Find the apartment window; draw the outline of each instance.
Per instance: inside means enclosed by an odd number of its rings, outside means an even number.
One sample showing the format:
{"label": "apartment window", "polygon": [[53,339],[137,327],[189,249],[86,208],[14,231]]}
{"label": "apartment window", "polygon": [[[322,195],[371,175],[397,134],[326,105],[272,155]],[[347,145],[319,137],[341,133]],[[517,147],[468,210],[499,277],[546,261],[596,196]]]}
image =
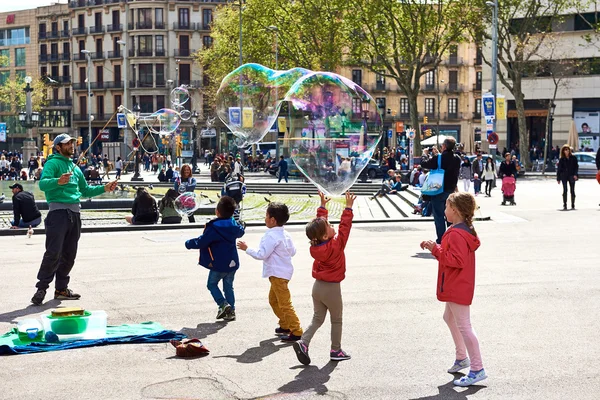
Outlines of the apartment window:
{"label": "apartment window", "polygon": [[458,99],[456,98],[449,98],[448,101],[448,113],[451,115],[457,115],[458,103]]}
{"label": "apartment window", "polygon": [[66,57],[70,57],[70,52],[71,54],[70,47],[70,42],[63,42],[63,55]]}
{"label": "apartment window", "polygon": [[153,96],[139,96],[139,103],[141,111],[141,113],[150,113],[154,112],[153,100]]}
{"label": "apartment window", "polygon": [[27,74],[26,75],[26,70],[17,70],[15,71],[16,79],[19,80],[24,80]]}
{"label": "apartment window", "polygon": [[104,67],[102,66],[97,66],[96,69],[96,81],[99,85],[103,83],[104,81],[103,77]]}
{"label": "apartment window", "polygon": [[45,23],[40,23],[38,26],[39,37],[41,38],[45,38],[46,36],[46,32],[47,28]]}
{"label": "apartment window", "polygon": [[97,101],[97,111],[98,117],[99,119],[103,119],[102,116],[103,116],[105,111],[104,108],[104,96],[98,96],[96,97]]}
{"label": "apartment window", "polygon": [[187,8],[180,8],[179,10],[178,17],[179,27],[182,28],[189,28],[189,9]]}
{"label": "apartment window", "polygon": [[121,70],[121,65],[117,65],[114,65],[114,82],[120,82],[122,81]]}
{"label": "apartment window", "polygon": [[42,122],[42,126],[45,127],[55,128],[70,127],[70,111],[56,110],[46,110],[41,113],[40,117]]}
{"label": "apartment window", "polygon": [[378,73],[376,75],[376,89],[379,90],[385,90],[385,76],[382,75]]}
{"label": "apartment window", "polygon": [[481,71],[477,71],[476,74],[476,88],[477,90],[481,90],[482,88],[482,73]]}
{"label": "apartment window", "polygon": [[25,28],[21,28],[7,29],[0,30],[0,46],[6,46],[23,45],[30,44],[30,31],[29,26]]}
{"label": "apartment window", "polygon": [[59,89],[57,88],[53,88],[52,93],[52,99],[54,100],[58,100],[59,98]]}
{"label": "apartment window", "polygon": [[79,14],[78,17],[78,28],[84,28],[85,26],[85,14]]}
{"label": "apartment window", "polygon": [[63,23],[63,29],[65,33],[68,33],[69,29],[69,22],[68,20],[64,20]]}
{"label": "apartment window", "polygon": [[141,86],[146,87],[152,87],[153,85],[153,65],[151,64],[140,64],[138,65],[139,73],[139,81]]}
{"label": "apartment window", "polygon": [[51,76],[55,78],[52,79],[57,79],[57,78],[59,74],[59,67],[57,66],[52,66],[51,69]]}
{"label": "apartment window", "polygon": [[86,96],[80,96],[79,99],[79,109],[80,113],[82,116],[87,114],[87,100]]}
{"label": "apartment window", "polygon": [[50,52],[55,58],[53,59],[57,59],[58,57],[58,43],[52,43]]}
{"label": "apartment window", "polygon": [[203,29],[209,29],[213,21],[213,18],[212,9],[204,9],[203,12]]}
{"label": "apartment window", "polygon": [[378,97],[380,98],[376,98],[376,104],[378,109],[385,110],[386,108],[386,99],[383,97]]}
{"label": "apartment window", "polygon": [[156,35],[155,38],[155,44],[156,48],[157,56],[160,54],[164,55],[165,53],[164,40],[164,36],[162,35]]}
{"label": "apartment window", "polygon": [[476,52],[475,65],[482,65],[482,49],[479,47],[477,47]]}
{"label": "apartment window", "polygon": [[84,67],[80,67],[79,70],[79,75],[80,79],[79,80],[80,84],[81,84],[85,83],[86,75],[86,68]]}
{"label": "apartment window", "polygon": [[63,65],[62,72],[62,76],[65,77],[70,77],[70,67],[67,65]]}
{"label": "apartment window", "polygon": [[95,27],[98,28],[102,26],[102,12],[96,12],[94,15]]}
{"label": "apartment window", "polygon": [[0,73],[0,86],[4,85],[9,79],[10,77],[10,71],[3,71],[1,72]]}
{"label": "apartment window", "polygon": [[152,56],[152,44],[153,38],[150,34],[146,36],[138,36],[138,51],[140,56]]}
{"label": "apartment window", "polygon": [[434,114],[435,112],[435,99],[433,98],[426,98],[425,101],[425,114],[430,115]]}
{"label": "apartment window", "polygon": [[160,109],[165,108],[165,96],[163,95],[157,95],[156,98],[156,105],[157,109]]}
{"label": "apartment window", "polygon": [[51,30],[52,34],[56,37],[58,36],[58,22],[52,22],[51,26]]}
{"label": "apartment window", "polygon": [[352,81],[357,84],[357,85],[362,86],[362,70],[358,69],[354,69],[353,71],[352,69]]}
{"label": "apartment window", "polygon": [[164,11],[162,8],[159,8],[155,9],[155,27],[158,29],[163,29],[164,27],[164,14],[163,16]]}
{"label": "apartment window", "polygon": [[26,63],[25,48],[16,48],[15,51],[15,67],[21,67],[25,66]]}
{"label": "apartment window", "polygon": [[41,46],[40,44],[40,55],[45,55],[43,56],[47,55],[48,51],[47,49],[47,45],[46,44],[42,44]]}
{"label": "apartment window", "polygon": [[400,101],[400,113],[406,115],[407,115],[410,113],[410,109],[409,102],[407,98],[401,98]]}
{"label": "apartment window", "polygon": [[70,100],[71,98],[71,92],[70,88],[65,88],[64,91],[65,96],[65,100]]}
{"label": "apartment window", "polygon": [[143,9],[138,9],[138,27],[142,29],[151,29],[152,27],[152,9],[150,8],[141,8]]}
{"label": "apartment window", "polygon": [[97,39],[96,42],[96,52],[98,53],[102,53],[103,51],[103,39]]}
{"label": "apartment window", "polygon": [[43,76],[47,76],[47,67],[43,66],[45,67],[41,67],[40,72],[40,76],[45,77]]}
{"label": "apartment window", "polygon": [[8,49],[3,49],[1,50],[0,51],[0,67],[8,67],[10,64],[10,50]]}
{"label": "apartment window", "polygon": [[114,98],[114,107],[116,111],[121,104],[122,106],[122,96],[120,95],[115,95]]}
{"label": "apartment window", "polygon": [[352,98],[352,113],[356,115],[362,115],[362,102],[361,98]]}
{"label": "apartment window", "polygon": [[164,64],[156,64],[155,67],[155,75],[156,85],[159,86],[164,86],[165,84]]}
{"label": "apartment window", "polygon": [[120,11],[118,10],[113,10],[112,13],[112,21],[113,29],[117,28],[120,24]]}
{"label": "apartment window", "polygon": [[213,42],[213,38],[210,36],[203,36],[203,46],[204,48],[208,48],[212,47]]}
{"label": "apartment window", "polygon": [[475,113],[479,116],[481,116],[482,103],[482,99],[480,98],[476,98],[475,101]]}
{"label": "apartment window", "polygon": [[457,59],[458,55],[458,46],[456,45],[451,45],[449,48],[449,55],[450,59]]}
{"label": "apartment window", "polygon": [[425,83],[427,87],[431,88],[435,86],[435,71],[433,70],[429,70],[425,75]]}

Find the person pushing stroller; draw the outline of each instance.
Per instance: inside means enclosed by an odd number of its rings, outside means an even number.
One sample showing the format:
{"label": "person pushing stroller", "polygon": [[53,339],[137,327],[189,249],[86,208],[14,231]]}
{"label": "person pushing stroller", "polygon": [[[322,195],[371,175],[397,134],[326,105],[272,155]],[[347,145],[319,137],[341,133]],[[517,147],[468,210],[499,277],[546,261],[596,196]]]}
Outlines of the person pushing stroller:
{"label": "person pushing stroller", "polygon": [[514,200],[514,193],[516,188],[516,184],[517,168],[515,163],[511,159],[511,153],[506,153],[505,157],[505,161],[501,163],[499,170],[499,174],[502,179],[502,186],[503,198],[502,205],[506,205],[506,202],[508,202],[512,205],[516,205],[516,202]]}

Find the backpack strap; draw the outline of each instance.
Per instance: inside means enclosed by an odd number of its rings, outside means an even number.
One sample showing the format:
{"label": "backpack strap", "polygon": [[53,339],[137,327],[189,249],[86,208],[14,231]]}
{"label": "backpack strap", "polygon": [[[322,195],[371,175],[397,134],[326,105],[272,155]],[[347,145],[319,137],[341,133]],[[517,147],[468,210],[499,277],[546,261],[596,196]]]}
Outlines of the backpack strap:
{"label": "backpack strap", "polygon": [[438,154],[438,169],[442,170],[441,169],[441,154]]}

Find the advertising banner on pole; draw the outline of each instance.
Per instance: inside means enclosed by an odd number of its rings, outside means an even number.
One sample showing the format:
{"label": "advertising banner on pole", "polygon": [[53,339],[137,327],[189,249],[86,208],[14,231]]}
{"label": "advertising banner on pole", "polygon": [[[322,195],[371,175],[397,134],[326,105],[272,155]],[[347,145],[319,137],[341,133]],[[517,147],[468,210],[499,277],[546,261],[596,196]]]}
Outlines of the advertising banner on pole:
{"label": "advertising banner on pole", "polygon": [[126,117],[124,113],[117,113],[117,124],[118,128],[127,128],[127,126]]}
{"label": "advertising banner on pole", "polygon": [[241,112],[240,107],[229,107],[229,120],[231,125],[236,126],[240,126],[241,124]]}
{"label": "advertising banner on pole", "polygon": [[497,95],[496,102],[496,116],[498,120],[505,120],[507,115],[506,112],[506,100],[504,95]]}
{"label": "advertising banner on pole", "polygon": [[485,93],[482,97],[482,99],[484,115],[486,118],[491,117],[493,120],[495,117],[495,107],[494,96],[490,93]]}
{"label": "advertising banner on pole", "polygon": [[7,127],[6,123],[0,123],[0,142],[6,142],[7,138],[7,132],[6,134]]}
{"label": "advertising banner on pole", "polygon": [[242,126],[244,128],[252,128],[253,126],[253,108],[251,107],[244,107],[242,113],[243,113]]}

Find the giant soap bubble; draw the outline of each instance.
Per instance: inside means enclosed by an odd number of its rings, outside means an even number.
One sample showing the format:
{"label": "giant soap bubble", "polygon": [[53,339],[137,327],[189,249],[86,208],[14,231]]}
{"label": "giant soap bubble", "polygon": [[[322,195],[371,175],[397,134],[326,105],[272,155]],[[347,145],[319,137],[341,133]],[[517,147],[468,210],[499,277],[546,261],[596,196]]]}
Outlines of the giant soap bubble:
{"label": "giant soap bubble", "polygon": [[196,210],[200,207],[201,203],[200,197],[199,197],[193,192],[185,192],[180,195],[175,199],[174,203],[174,207],[177,212],[183,217],[189,216],[193,215]]}
{"label": "giant soap bubble", "polygon": [[176,131],[180,124],[182,119],[180,113],[171,109],[164,108],[159,110],[158,110],[148,116],[140,117],[140,123],[154,133],[163,136],[168,135]]}
{"label": "giant soap bubble", "polygon": [[[283,152],[289,151],[292,159],[303,174],[322,191],[333,196],[342,194],[353,185],[361,172],[367,165],[381,137],[382,121],[374,100],[365,90],[351,81],[334,73],[314,72],[297,80],[284,97],[284,101],[288,101],[290,128],[284,139]],[[368,112],[362,113],[363,105],[368,105]]]}
{"label": "giant soap bubble", "polygon": [[241,139],[242,143],[255,144],[262,139],[273,125],[278,116],[282,98],[298,79],[310,73],[307,69],[295,68],[288,71],[276,71],[258,64],[244,64],[226,76],[222,81],[216,96],[216,103],[217,115],[228,127],[234,135]]}

